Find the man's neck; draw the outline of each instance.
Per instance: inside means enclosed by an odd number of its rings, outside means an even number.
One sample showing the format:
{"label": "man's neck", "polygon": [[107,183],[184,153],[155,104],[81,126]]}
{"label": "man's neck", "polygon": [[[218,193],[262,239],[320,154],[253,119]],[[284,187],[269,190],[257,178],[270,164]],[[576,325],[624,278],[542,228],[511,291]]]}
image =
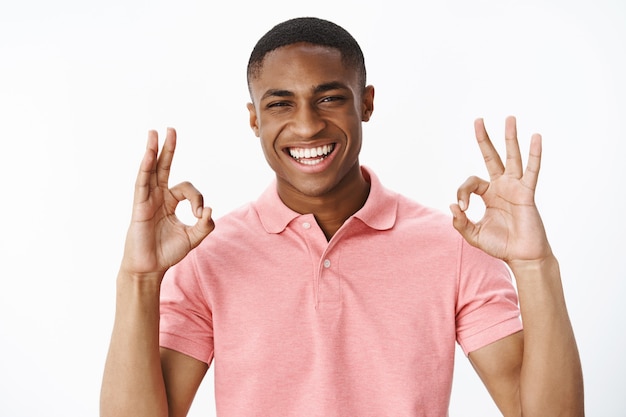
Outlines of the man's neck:
{"label": "man's neck", "polygon": [[329,192],[319,196],[307,196],[300,194],[295,198],[291,194],[288,202],[281,194],[284,203],[294,211],[303,214],[313,214],[318,224],[329,241],[346,220],[362,208],[368,197],[370,188],[370,184],[364,177],[359,166],[356,166],[334,189]]}

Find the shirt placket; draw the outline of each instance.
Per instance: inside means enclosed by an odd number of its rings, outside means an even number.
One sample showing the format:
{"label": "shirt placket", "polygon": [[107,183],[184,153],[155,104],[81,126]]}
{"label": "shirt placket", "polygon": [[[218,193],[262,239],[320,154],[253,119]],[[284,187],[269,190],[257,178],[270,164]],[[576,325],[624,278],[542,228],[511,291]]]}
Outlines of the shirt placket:
{"label": "shirt placket", "polygon": [[341,289],[339,275],[337,272],[338,260],[337,255],[337,250],[332,248],[336,245],[329,245],[322,230],[320,229],[312,215],[305,215],[300,220],[300,224],[310,253],[310,257],[313,267],[313,274],[315,294],[315,303],[316,309],[335,308],[340,305],[341,299]]}

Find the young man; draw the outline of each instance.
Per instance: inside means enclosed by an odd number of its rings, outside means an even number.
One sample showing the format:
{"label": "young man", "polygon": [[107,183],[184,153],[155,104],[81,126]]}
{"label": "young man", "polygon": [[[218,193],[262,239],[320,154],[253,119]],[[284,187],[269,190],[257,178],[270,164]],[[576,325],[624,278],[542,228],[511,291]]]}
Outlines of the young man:
{"label": "young man", "polygon": [[[541,157],[541,137],[533,135],[527,169],[522,168],[514,118],[507,118],[505,130],[507,157],[503,163],[492,145],[481,120],[475,122],[476,135],[490,175],[490,182],[472,176],[457,190],[458,203],[451,206],[453,228],[448,217],[384,188],[371,170],[360,166],[361,126],[373,112],[374,88],[367,85],[363,55],[357,43],[346,31],[329,21],[303,17],[278,24],[255,45],[248,67],[250,124],[277,179],[257,200],[214,222],[201,194],[188,182],[169,188],[168,177],[177,139],[171,128],[159,156],[156,132],[151,131],[136,184],[133,213],[119,275],[115,323],[102,386],[101,409],[102,416],[185,416],[208,366],[214,361],[217,414],[223,416],[446,416],[450,397],[455,343],[460,343],[504,416],[583,416],[582,370],[561,287],[558,264],[552,252],[533,198]],[[465,215],[471,193],[481,195],[487,207],[482,221],[473,224]],[[175,206],[187,198],[198,220],[192,227],[181,224],[175,216]],[[516,277],[517,293],[512,285],[507,265]]]}

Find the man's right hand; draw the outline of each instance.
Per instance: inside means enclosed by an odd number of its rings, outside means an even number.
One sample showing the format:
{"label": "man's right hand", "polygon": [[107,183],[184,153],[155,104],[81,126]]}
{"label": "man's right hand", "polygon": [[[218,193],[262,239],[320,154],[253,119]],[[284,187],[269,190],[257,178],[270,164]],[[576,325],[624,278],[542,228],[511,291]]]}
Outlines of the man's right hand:
{"label": "man's right hand", "polygon": [[[186,414],[194,395],[208,367],[205,363],[193,360],[180,353],[159,348],[160,284],[166,270],[181,260],[215,228],[210,209],[203,206],[203,196],[187,181],[169,189],[168,180],[176,143],[176,131],[169,129],[160,155],[158,151],[158,137],[155,131],[149,131],[147,147],[136,181],[131,224],[128,230],[123,258],[117,281],[116,312],[111,340],[103,377],[100,405],[100,412],[103,417],[181,416]],[[175,214],[177,205],[184,200],[189,200],[197,220],[194,226],[184,225]]]}
{"label": "man's right hand", "polygon": [[[166,138],[160,154],[158,152],[158,135],[156,131],[149,131],[147,146],[136,180],[132,216],[126,239],[125,249],[120,271],[126,274],[162,277],[167,269],[180,261],[214,229],[214,223],[211,217],[211,209],[204,206],[202,194],[189,182],[184,182],[169,189],[168,181],[176,144],[176,131],[172,128],[168,128]],[[193,213],[198,220],[193,226],[186,225],[177,218],[175,211],[178,203],[189,199]]]}

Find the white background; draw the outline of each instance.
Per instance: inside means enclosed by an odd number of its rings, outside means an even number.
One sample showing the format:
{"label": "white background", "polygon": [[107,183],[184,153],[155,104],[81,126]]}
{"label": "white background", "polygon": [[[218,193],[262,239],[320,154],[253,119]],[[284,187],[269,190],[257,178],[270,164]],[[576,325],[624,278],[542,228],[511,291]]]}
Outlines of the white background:
{"label": "white background", "polygon": [[[504,117],[516,114],[524,150],[533,131],[544,134],[544,157],[537,199],[562,270],[566,295],[583,362],[588,416],[626,416],[623,382],[626,371],[623,336],[626,320],[622,305],[626,289],[625,222],[626,6],[622,0],[564,1],[516,1],[506,0],[417,2],[401,1],[229,2],[197,1],[1,1],[0,8],[0,279],[0,416],[97,416],[101,375],[113,320],[115,279],[130,213],[134,177],[143,152],[147,130],[176,126],[180,137],[172,181],[192,180],[218,217],[258,195],[273,176],[248,125],[245,71],[248,55],[257,39],[280,20],[309,14],[337,21],[359,39],[366,56],[370,83],[376,86],[376,110],[366,129],[361,162],[373,168],[385,184],[431,206],[446,210],[461,182],[470,174],[486,175],[473,135],[472,120],[482,116],[501,150]],[[458,355],[450,416],[498,416],[481,383],[462,355]],[[213,416],[212,375],[208,376],[189,415]]]}

